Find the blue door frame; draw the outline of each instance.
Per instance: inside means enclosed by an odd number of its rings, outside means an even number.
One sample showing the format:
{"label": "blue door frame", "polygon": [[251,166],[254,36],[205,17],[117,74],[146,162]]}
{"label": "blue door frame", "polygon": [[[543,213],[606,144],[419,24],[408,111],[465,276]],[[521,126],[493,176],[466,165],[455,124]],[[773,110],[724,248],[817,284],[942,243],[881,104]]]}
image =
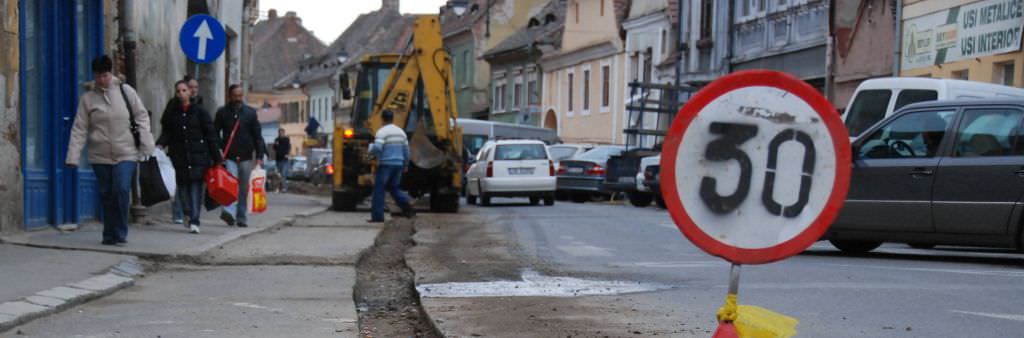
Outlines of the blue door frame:
{"label": "blue door frame", "polygon": [[68,169],[64,165],[69,137],[83,83],[91,80],[90,60],[103,53],[103,17],[102,0],[20,0],[19,5],[19,35],[21,71],[21,162],[24,181],[24,210],[25,228],[29,230],[59,224],[76,223],[97,218],[99,210],[95,176],[88,165],[82,165],[80,170]]}

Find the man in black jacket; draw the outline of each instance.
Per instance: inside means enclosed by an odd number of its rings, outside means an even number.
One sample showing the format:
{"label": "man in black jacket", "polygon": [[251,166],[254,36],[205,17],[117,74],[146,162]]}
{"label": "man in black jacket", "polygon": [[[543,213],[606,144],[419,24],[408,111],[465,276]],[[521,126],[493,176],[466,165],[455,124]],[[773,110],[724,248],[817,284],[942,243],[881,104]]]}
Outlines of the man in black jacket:
{"label": "man in black jacket", "polygon": [[[220,217],[230,226],[236,224],[240,227],[247,227],[247,204],[248,183],[254,162],[258,166],[262,166],[266,149],[262,136],[261,127],[255,110],[243,103],[244,96],[241,86],[233,83],[229,88],[229,104],[218,109],[214,121],[215,128],[226,146],[225,166],[227,170],[237,177],[239,182],[238,202],[224,207]],[[233,131],[237,122],[237,130]]]}
{"label": "man in black jacket", "polygon": [[287,179],[288,169],[290,168],[288,156],[291,149],[290,139],[286,135],[285,129],[281,128],[279,131],[279,135],[275,140],[273,146],[274,146],[276,166],[278,172],[281,176],[281,181],[280,192],[287,192]]}

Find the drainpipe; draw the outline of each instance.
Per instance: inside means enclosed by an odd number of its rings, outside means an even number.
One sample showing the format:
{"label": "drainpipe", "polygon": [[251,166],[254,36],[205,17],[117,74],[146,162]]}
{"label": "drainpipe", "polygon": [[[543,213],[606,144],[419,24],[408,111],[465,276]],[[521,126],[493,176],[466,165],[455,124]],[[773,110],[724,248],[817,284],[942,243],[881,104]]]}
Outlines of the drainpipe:
{"label": "drainpipe", "polygon": [[894,31],[894,37],[893,54],[894,56],[892,68],[893,72],[892,76],[900,76],[902,44],[902,30],[903,0],[894,0],[895,6]]}
{"label": "drainpipe", "polygon": [[835,53],[834,49],[835,45],[834,33],[835,5],[836,0],[829,1],[828,18],[828,26],[829,30],[826,36],[826,43],[825,88],[824,88],[826,99],[830,102],[834,102],[834,75],[833,77],[835,58]]}
{"label": "drainpipe", "polygon": [[137,46],[136,39],[136,35],[134,31],[134,11],[135,5],[134,0],[121,0],[119,3],[119,28],[121,36],[122,48],[124,59],[124,70],[127,83],[134,88],[137,86],[135,52]]}
{"label": "drainpipe", "polygon": [[[136,65],[135,58],[135,51],[137,46],[134,28],[134,16],[135,0],[120,0],[118,9],[119,17],[119,28],[123,54],[124,58],[124,73],[126,78],[126,82],[132,87],[137,89]],[[141,205],[139,192],[137,188],[137,184],[132,184],[131,189],[131,201],[130,214],[133,222],[137,223],[146,216],[146,208]],[[135,170],[133,181],[138,181],[138,170]]]}

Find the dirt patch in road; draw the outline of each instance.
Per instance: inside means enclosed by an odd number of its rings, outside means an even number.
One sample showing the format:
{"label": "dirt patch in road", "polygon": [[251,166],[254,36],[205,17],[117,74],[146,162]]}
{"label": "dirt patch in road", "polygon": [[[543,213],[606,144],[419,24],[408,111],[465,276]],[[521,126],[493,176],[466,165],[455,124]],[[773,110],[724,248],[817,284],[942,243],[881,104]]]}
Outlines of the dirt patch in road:
{"label": "dirt patch in road", "polygon": [[357,264],[357,280],[354,292],[359,320],[360,337],[421,337],[438,338],[442,337],[434,328],[420,306],[419,297],[414,288],[412,270],[406,265],[405,252],[414,245],[412,238],[414,231],[413,222],[406,220],[396,220],[389,223],[378,236],[374,246],[360,258]]}

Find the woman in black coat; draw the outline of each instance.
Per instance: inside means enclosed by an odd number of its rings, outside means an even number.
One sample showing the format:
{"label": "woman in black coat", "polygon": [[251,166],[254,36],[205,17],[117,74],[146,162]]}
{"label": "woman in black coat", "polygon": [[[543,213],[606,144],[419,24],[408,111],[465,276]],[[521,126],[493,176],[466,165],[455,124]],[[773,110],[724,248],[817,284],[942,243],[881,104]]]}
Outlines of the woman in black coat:
{"label": "woman in black coat", "polygon": [[208,168],[223,161],[219,147],[220,141],[214,129],[211,117],[201,106],[190,101],[190,91],[185,81],[178,81],[175,85],[175,97],[164,112],[161,121],[163,134],[158,145],[166,147],[176,172],[176,179],[179,191],[185,194],[189,209],[189,219],[188,226],[191,233],[199,234],[200,213],[203,209],[203,199],[205,195],[204,176]]}

